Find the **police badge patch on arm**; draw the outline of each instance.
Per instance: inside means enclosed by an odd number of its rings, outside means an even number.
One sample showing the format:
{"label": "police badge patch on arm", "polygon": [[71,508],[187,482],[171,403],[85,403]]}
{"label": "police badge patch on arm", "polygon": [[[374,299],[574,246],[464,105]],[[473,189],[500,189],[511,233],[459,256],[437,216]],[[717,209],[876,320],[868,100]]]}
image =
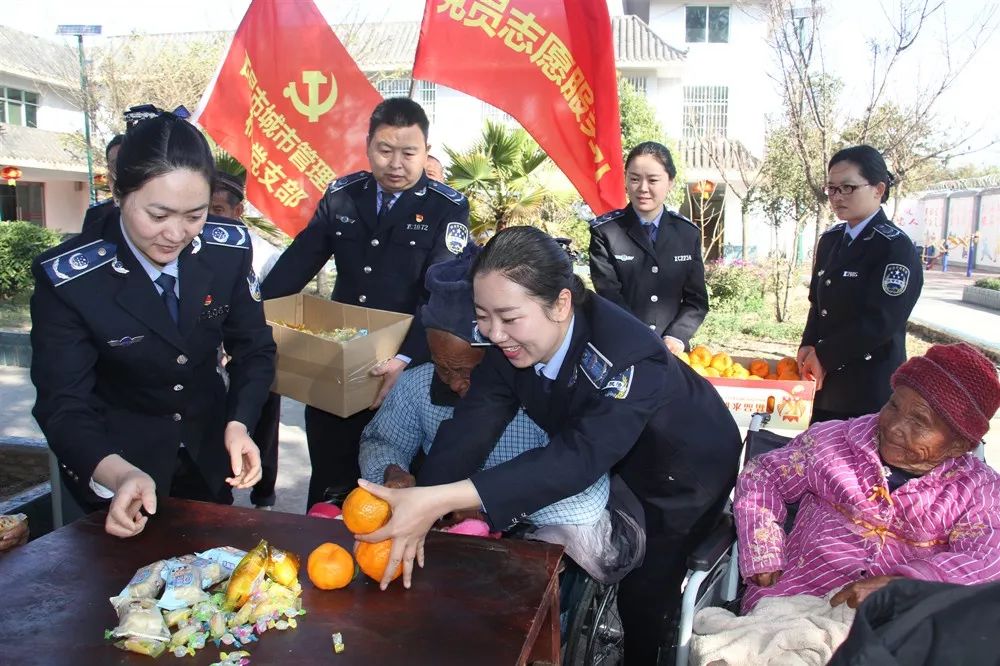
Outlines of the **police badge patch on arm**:
{"label": "police badge patch on arm", "polygon": [[891,263],[886,266],[883,277],[882,284],[883,291],[888,295],[894,297],[903,294],[906,290],[910,275],[910,269],[904,265],[896,263]]}
{"label": "police badge patch on arm", "polygon": [[627,398],[631,387],[634,374],[634,366],[629,366],[628,368],[617,374],[605,385],[602,391],[605,396],[620,400]]}
{"label": "police badge patch on arm", "polygon": [[447,225],[445,233],[445,243],[448,250],[457,256],[462,253],[468,243],[469,237],[469,230],[465,225],[459,222],[452,222]]}

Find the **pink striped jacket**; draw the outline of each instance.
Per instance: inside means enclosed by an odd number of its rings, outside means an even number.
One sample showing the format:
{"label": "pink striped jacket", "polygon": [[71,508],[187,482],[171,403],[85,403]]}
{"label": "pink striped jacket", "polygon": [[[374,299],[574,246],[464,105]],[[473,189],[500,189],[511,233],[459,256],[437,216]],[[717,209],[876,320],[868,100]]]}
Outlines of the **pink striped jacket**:
{"label": "pink striped jacket", "polygon": [[[858,579],[883,575],[896,575],[934,581],[969,584],[1000,580],[1000,474],[970,454],[941,463],[937,468],[889,493],[877,448],[877,413],[855,419],[816,424],[784,447],[749,462],[738,479],[734,503],[741,571],[745,580],[757,573],[783,570],[781,581],[765,589],[749,583],[742,605],[746,612],[765,596],[807,594],[821,596]],[[783,532],[787,503],[801,502],[791,534]]]}

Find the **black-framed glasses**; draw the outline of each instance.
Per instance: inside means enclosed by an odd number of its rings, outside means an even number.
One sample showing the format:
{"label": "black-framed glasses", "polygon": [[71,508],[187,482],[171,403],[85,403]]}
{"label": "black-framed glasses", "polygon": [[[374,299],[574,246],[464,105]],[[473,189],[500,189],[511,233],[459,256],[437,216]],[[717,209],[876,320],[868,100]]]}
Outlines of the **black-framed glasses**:
{"label": "black-framed glasses", "polygon": [[871,186],[870,182],[863,184],[843,184],[839,186],[835,185],[826,185],[824,189],[824,193],[828,198],[833,195],[838,195],[849,196],[854,193],[857,189],[870,186]]}

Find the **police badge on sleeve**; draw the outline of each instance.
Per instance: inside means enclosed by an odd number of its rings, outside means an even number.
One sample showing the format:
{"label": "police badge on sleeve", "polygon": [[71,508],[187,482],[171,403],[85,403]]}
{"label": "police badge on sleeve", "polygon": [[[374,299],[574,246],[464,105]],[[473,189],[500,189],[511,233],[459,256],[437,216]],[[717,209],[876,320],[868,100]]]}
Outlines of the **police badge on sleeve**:
{"label": "police badge on sleeve", "polygon": [[883,275],[882,284],[883,291],[890,296],[898,296],[904,293],[907,287],[910,275],[910,271],[908,267],[904,265],[895,263],[891,263],[887,265]]}
{"label": "police badge on sleeve", "polygon": [[246,279],[247,279],[250,294],[254,301],[261,302],[261,294],[259,281],[253,269],[251,269],[249,274]]}
{"label": "police badge on sleeve", "polygon": [[630,391],[633,380],[634,372],[634,366],[629,366],[628,368],[617,374],[605,385],[602,391],[605,396],[620,400],[626,399]]}
{"label": "police badge on sleeve", "polygon": [[469,237],[469,233],[468,229],[463,223],[453,222],[447,225],[445,233],[445,242],[447,249],[455,255],[460,255],[468,243]]}

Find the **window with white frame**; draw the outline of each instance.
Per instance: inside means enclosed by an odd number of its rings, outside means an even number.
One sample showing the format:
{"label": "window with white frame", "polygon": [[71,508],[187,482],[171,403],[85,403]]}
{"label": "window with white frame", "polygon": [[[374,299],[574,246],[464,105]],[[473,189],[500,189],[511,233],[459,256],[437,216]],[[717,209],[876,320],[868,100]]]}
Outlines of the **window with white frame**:
{"label": "window with white frame", "polygon": [[683,121],[683,135],[685,139],[710,138],[725,137],[727,132],[728,110],[728,86],[684,86]]}
{"label": "window with white frame", "polygon": [[[385,99],[401,97],[409,97],[412,78],[385,78],[376,82],[375,86]],[[418,81],[416,100],[423,108],[430,122],[434,122],[434,117],[436,97],[436,85],[432,82]]]}
{"label": "window with white frame", "polygon": [[496,123],[512,126],[517,124],[515,119],[510,115],[502,110],[491,105],[485,102],[482,102],[482,116],[483,122],[490,120]]}
{"label": "window with white frame", "polygon": [[729,43],[730,15],[730,6],[690,5],[685,8],[686,14],[686,43]]}
{"label": "window with white frame", "polygon": [[36,93],[8,87],[0,87],[0,122],[16,125],[31,127],[37,127],[37,114],[40,96]]}
{"label": "window with white frame", "polygon": [[644,94],[647,92],[647,80],[646,76],[640,75],[631,75],[625,77],[628,84],[632,86],[635,91]]}

